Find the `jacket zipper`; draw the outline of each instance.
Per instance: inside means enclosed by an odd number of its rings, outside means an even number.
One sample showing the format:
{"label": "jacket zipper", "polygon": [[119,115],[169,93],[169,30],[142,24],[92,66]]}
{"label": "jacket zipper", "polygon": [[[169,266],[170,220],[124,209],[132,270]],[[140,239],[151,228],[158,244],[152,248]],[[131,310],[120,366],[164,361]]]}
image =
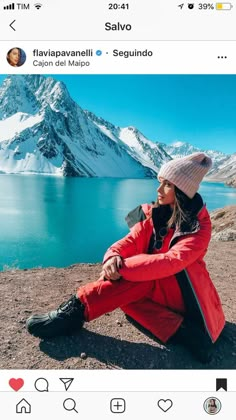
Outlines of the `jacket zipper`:
{"label": "jacket zipper", "polygon": [[198,307],[200,311],[201,315],[203,319],[206,330],[212,342],[213,342],[213,340],[208,328],[204,315],[202,311],[201,306],[196,295],[195,291],[193,287],[187,271],[186,269],[182,270],[185,272],[187,278],[190,285],[190,286],[195,298],[198,305]]}
{"label": "jacket zipper", "polygon": [[[199,309],[204,322],[205,327],[208,334],[212,342],[213,342],[212,338],[207,325],[204,315],[202,311],[201,306],[197,297],[195,291],[193,287],[187,271],[186,269],[182,270],[185,272],[187,278],[190,285],[191,289],[193,293]],[[194,232],[187,232],[176,236],[174,236],[175,234],[173,236],[169,244],[169,246],[168,248],[170,249],[171,244],[174,239],[179,236],[179,237],[182,236],[193,233]],[[205,205],[199,210],[198,215],[205,206]]]}

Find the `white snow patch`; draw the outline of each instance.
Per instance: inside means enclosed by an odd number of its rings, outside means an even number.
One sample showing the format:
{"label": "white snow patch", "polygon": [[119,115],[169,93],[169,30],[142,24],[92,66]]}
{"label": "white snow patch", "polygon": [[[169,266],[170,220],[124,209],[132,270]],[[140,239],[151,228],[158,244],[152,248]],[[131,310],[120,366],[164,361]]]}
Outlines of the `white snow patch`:
{"label": "white snow patch", "polygon": [[10,140],[22,131],[28,128],[32,127],[36,124],[41,122],[44,116],[39,114],[35,115],[30,115],[23,113],[19,112],[4,120],[0,121],[0,142],[2,142],[6,140]]}

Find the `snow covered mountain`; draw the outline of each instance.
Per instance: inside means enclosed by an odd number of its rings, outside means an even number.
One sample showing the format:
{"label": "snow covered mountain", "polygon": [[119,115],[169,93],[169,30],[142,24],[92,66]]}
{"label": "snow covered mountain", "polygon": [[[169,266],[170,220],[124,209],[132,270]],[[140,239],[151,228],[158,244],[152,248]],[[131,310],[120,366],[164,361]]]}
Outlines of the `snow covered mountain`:
{"label": "snow covered mountain", "polygon": [[235,184],[236,174],[236,153],[226,157],[216,164],[209,173],[208,179],[223,181],[231,185]]}
{"label": "snow covered mountain", "polygon": [[126,151],[133,158],[141,163],[145,167],[149,167],[155,172],[157,172],[161,165],[165,162],[172,159],[160,145],[149,140],[136,128],[131,126],[124,128],[116,127],[101,118],[97,117],[92,113],[86,111],[89,119],[94,122],[101,131],[113,140],[117,141]]}
{"label": "snow covered mountain", "polygon": [[36,75],[14,75],[6,78],[0,89],[0,172],[7,173],[33,173],[88,177],[120,177],[139,178],[155,176],[161,164],[170,159],[167,153],[158,145],[147,139],[135,127],[120,128],[84,110],[72,100],[64,83],[57,81],[50,77]]}
{"label": "snow covered mountain", "polygon": [[230,155],[225,154],[222,152],[211,150],[206,150],[200,149],[191,145],[191,144],[178,141],[172,144],[164,147],[169,155],[173,158],[181,157],[190,154],[201,151],[205,153],[212,158],[213,165],[211,170],[204,179],[219,182],[224,182],[230,185],[235,185],[236,173],[236,154]]}
{"label": "snow covered mountain", "polygon": [[[5,79],[0,89],[0,173],[33,173],[66,176],[95,177],[115,177],[140,178],[156,176],[161,165],[173,158],[187,155],[201,150],[188,143],[176,142],[170,145],[151,141],[135,127],[119,127],[86,110],[82,109],[70,96],[65,84],[52,78],[38,75],[11,75]],[[227,176],[234,177],[236,164],[235,157],[211,150],[204,151],[213,158],[214,165],[209,175],[212,179],[228,181]]]}
{"label": "snow covered mountain", "polygon": [[175,142],[170,145],[165,145],[165,149],[169,155],[173,158],[182,157],[199,151],[204,152],[209,156],[211,157],[213,161],[213,165],[216,165],[216,163],[221,161],[221,160],[229,157],[229,155],[227,155],[222,152],[210,150],[206,150],[200,149],[186,142],[176,141],[178,142]]}
{"label": "snow covered mountain", "polygon": [[175,158],[183,157],[183,156],[191,154],[200,150],[196,147],[192,146],[191,144],[182,142],[181,141],[177,141],[169,145],[163,145],[168,154],[174,159]]}

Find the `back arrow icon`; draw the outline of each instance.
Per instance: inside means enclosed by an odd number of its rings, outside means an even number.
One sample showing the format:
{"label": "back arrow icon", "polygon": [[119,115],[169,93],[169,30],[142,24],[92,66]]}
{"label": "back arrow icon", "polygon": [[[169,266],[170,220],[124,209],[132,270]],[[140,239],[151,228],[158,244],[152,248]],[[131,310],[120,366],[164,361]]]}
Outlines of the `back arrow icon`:
{"label": "back arrow icon", "polygon": [[13,20],[9,25],[15,32],[17,30],[12,26],[15,22],[17,20]]}

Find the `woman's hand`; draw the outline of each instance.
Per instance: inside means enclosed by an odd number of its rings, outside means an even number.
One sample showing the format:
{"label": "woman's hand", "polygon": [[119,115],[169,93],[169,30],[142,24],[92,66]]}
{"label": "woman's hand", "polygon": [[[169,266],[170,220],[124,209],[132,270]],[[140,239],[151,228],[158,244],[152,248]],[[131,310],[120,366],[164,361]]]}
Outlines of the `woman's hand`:
{"label": "woman's hand", "polygon": [[121,276],[120,277],[119,268],[123,267],[122,266],[122,258],[119,256],[114,256],[104,263],[102,271],[100,274],[100,276],[99,280],[102,279],[113,280],[111,281],[119,280]]}

